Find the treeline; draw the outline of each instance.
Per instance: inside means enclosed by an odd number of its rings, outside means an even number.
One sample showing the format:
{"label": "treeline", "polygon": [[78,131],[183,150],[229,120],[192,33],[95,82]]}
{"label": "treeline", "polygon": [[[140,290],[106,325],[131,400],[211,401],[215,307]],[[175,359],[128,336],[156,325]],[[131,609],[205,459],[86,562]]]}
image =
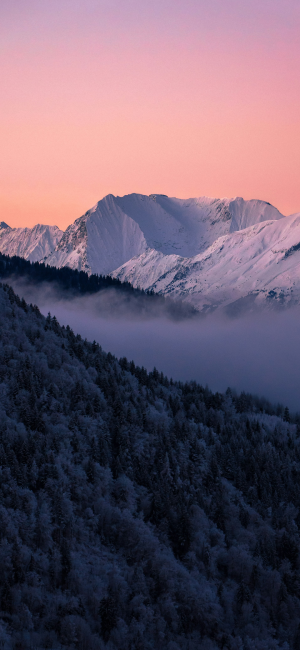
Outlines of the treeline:
{"label": "treeline", "polygon": [[[16,277],[25,277],[36,283],[44,282],[55,283],[63,289],[67,291],[71,290],[77,294],[95,293],[104,289],[113,288],[127,292],[138,294],[145,293],[143,290],[135,289],[130,283],[121,281],[112,277],[93,274],[89,276],[86,272],[82,271],[74,270],[68,267],[58,268],[39,262],[31,262],[21,257],[15,256],[11,257],[0,253],[0,275],[3,279],[15,274]],[[154,295],[153,291],[150,295]]]}
{"label": "treeline", "polygon": [[[213,393],[208,387],[204,388],[194,381],[187,383],[176,381],[174,383],[171,378],[170,385],[175,386],[184,394],[188,385],[189,392],[194,385],[195,392],[200,390],[202,399],[204,401],[206,408],[219,409],[229,396],[237,413],[255,413],[273,415],[283,419],[284,422],[300,424],[300,416],[299,412],[290,414],[289,408],[279,404],[275,405],[265,398],[242,391],[239,395],[235,389],[228,388],[225,395],[218,393]],[[163,374],[158,372],[156,368],[150,373],[143,367],[136,366],[133,360],[128,364],[127,358],[119,360],[120,365],[135,375],[141,384],[147,387],[151,382],[153,376],[163,382],[168,380]]]}
{"label": "treeline", "polygon": [[8,285],[0,287],[0,643],[2,649],[139,650],[300,650],[300,427],[291,423],[287,410],[280,418],[268,403],[248,395],[216,394],[194,382],[173,382],[155,369],[150,373],[124,358],[119,361],[95,342],[89,344],[67,327],[61,327],[54,316],[42,317],[37,307],[25,304]]}
{"label": "treeline", "polygon": [[32,284],[51,283],[65,298],[82,295],[91,295],[106,290],[114,290],[126,301],[137,311],[144,312],[153,312],[164,313],[176,319],[195,316],[199,313],[190,305],[156,294],[153,290],[147,291],[133,287],[129,282],[122,282],[115,278],[95,274],[89,275],[83,271],[74,270],[68,267],[58,268],[39,262],[31,262],[15,255],[11,257],[0,253],[0,279],[10,278],[17,279],[22,278]]}

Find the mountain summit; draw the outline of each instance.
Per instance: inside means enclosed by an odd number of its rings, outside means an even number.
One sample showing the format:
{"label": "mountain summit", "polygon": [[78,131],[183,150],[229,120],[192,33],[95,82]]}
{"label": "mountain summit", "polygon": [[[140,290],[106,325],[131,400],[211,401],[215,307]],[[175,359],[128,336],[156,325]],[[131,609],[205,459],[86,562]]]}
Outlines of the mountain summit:
{"label": "mountain summit", "polygon": [[274,207],[262,201],[245,201],[241,198],[229,199],[216,199],[204,197],[183,200],[155,194],[149,196],[138,194],[133,194],[122,197],[116,197],[110,194],[104,198],[67,228],[55,250],[46,260],[48,264],[61,267],[65,265],[92,273],[109,274],[135,256],[142,254],[149,248],[158,251],[164,255],[178,254],[182,257],[191,257],[204,251],[219,237],[248,227],[261,221],[282,219],[283,215]]}

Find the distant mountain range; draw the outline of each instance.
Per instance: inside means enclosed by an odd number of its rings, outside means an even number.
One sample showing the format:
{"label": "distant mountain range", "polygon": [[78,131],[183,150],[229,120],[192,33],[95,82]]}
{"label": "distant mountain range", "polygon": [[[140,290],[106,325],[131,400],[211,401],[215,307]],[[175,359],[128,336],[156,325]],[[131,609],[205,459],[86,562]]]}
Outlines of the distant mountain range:
{"label": "distant mountain range", "polygon": [[106,196],[63,232],[55,226],[38,225],[33,228],[13,229],[2,222],[0,226],[0,252],[10,255],[18,255],[33,261],[42,261],[58,268],[65,266],[90,273],[107,274],[137,286],[188,301],[202,311],[210,311],[222,306],[234,312],[258,304],[286,305],[300,302],[300,213],[286,217],[270,204],[259,200],[198,198],[183,200],[160,195],[131,194],[123,197]]}
{"label": "distant mountain range", "polygon": [[50,226],[38,224],[32,228],[12,228],[4,222],[0,222],[0,252],[12,256],[16,255],[34,262],[39,261],[50,254],[55,248],[64,233],[56,226]]}

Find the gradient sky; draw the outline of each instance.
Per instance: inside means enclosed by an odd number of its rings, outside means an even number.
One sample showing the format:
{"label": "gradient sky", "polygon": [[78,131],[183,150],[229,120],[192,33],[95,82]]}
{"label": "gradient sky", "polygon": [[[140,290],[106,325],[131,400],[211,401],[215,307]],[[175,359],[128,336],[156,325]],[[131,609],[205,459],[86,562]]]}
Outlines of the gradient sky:
{"label": "gradient sky", "polygon": [[0,219],[14,226],[50,223],[65,227],[108,193],[121,195],[132,192],[161,193],[179,197],[202,196],[239,196],[268,200],[285,214],[300,211],[300,0],[163,0],[21,0],[0,0],[0,144]]}

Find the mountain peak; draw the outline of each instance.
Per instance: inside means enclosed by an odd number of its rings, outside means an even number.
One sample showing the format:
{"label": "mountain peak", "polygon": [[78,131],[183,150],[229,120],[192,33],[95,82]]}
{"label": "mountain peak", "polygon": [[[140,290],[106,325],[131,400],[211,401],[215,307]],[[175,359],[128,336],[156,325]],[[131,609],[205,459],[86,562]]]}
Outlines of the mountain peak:
{"label": "mountain peak", "polygon": [[11,230],[11,227],[9,225],[2,221],[1,223],[0,221],[0,230],[4,230],[7,229]]}
{"label": "mountain peak", "polygon": [[222,199],[203,197],[185,199],[171,198],[163,194],[153,194],[147,195],[133,193],[122,196],[107,195],[67,228],[55,250],[47,259],[48,264],[59,267],[64,266],[84,270],[90,273],[109,274],[134,257],[143,254],[147,249],[152,249],[166,256],[177,255],[183,258],[190,258],[206,250],[220,237],[248,227],[262,221],[279,219],[283,216],[276,209],[263,202],[245,201],[241,198],[233,199]]}

